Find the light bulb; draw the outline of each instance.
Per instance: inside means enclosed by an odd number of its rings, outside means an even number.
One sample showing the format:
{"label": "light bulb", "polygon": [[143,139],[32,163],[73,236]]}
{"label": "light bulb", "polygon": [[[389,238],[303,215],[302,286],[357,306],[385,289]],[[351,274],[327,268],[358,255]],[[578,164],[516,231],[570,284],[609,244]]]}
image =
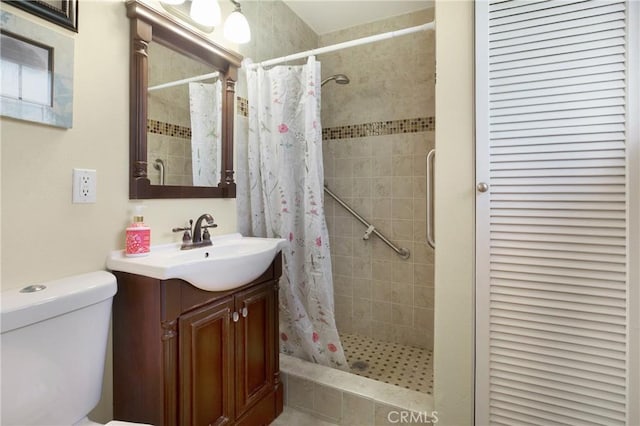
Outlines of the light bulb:
{"label": "light bulb", "polygon": [[221,19],[221,10],[217,0],[192,0],[192,3],[190,11],[190,17],[199,24],[210,27],[214,27],[218,25]]}
{"label": "light bulb", "polygon": [[161,0],[162,3],[170,5],[179,5],[183,3],[184,3],[185,0]]}
{"label": "light bulb", "polygon": [[239,9],[237,9],[229,15],[226,20],[224,26],[224,37],[228,40],[238,44],[243,44],[249,42],[251,39],[251,33],[249,24],[246,18]]}

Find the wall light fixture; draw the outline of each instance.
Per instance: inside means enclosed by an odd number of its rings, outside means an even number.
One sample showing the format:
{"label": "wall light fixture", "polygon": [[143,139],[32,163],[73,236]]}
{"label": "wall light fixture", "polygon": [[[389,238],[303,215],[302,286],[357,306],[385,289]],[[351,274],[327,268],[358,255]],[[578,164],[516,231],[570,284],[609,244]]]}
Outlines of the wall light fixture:
{"label": "wall light fixture", "polygon": [[242,12],[240,3],[233,0],[229,0],[234,4],[235,10],[226,18],[224,25],[224,37],[230,41],[239,44],[243,44],[249,42],[251,39],[251,32],[249,24],[246,18]]}
{"label": "wall light fixture", "polygon": [[[160,0],[161,6],[170,13],[189,23],[204,32],[211,33],[221,23],[221,9],[217,0]],[[237,44],[243,44],[251,41],[251,32],[249,24],[245,16],[242,12],[240,3],[235,0],[230,0],[234,6],[234,11],[226,18],[223,29],[224,37],[228,40]]]}

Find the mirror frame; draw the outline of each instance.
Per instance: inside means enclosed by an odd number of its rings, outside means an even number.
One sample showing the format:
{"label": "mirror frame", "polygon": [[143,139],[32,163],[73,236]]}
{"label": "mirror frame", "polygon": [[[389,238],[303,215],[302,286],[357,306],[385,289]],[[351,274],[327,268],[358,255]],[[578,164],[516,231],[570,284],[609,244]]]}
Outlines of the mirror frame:
{"label": "mirror frame", "polygon": [[[242,58],[239,54],[224,49],[203,36],[191,30],[169,17],[162,14],[137,0],[129,0],[126,4],[130,25],[131,52],[130,57],[130,141],[129,199],[184,198],[235,198],[236,194],[233,165],[233,142],[234,120],[235,85]],[[158,185],[151,185],[147,174],[148,164],[147,160],[148,76],[148,45],[151,40],[210,66],[220,72],[224,90],[222,99],[221,160],[221,175],[218,187]]]}

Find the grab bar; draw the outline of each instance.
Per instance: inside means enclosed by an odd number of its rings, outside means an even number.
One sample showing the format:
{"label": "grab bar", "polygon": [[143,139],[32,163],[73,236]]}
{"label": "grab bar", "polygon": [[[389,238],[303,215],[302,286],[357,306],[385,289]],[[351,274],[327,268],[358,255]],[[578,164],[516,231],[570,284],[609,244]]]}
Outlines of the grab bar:
{"label": "grab bar", "polygon": [[165,168],[164,163],[162,159],[156,159],[154,164],[154,168],[160,172],[160,185],[165,185]]}
{"label": "grab bar", "polygon": [[431,149],[426,158],[426,230],[427,228],[426,237],[427,243],[431,248],[435,249],[434,227],[433,214],[433,197],[434,193],[433,189],[435,162],[435,149]]}
{"label": "grab bar", "polygon": [[325,185],[323,190],[357,219],[367,228],[363,237],[364,240],[368,240],[371,233],[375,234],[377,236],[386,244],[398,254],[401,258],[407,260],[410,256],[410,251],[405,248],[399,248],[378,231],[377,229],[361,216],[342,200]]}

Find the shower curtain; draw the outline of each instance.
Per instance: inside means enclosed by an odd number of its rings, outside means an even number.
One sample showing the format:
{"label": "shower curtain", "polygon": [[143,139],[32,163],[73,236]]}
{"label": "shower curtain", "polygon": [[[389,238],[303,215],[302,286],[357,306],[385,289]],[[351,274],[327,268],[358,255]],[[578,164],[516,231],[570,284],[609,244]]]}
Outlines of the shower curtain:
{"label": "shower curtain", "polygon": [[222,96],[222,84],[219,80],[212,84],[200,83],[189,83],[189,96],[192,137],[191,138],[192,170],[193,186],[217,186],[221,179],[219,167],[220,162],[222,116],[221,112]]}
{"label": "shower curtain", "polygon": [[238,218],[240,231],[245,235],[285,238],[289,243],[283,250],[283,275],[280,282],[280,342],[281,352],[324,365],[340,368],[348,368],[335,323],[332,279],[328,235],[323,206],[323,182],[322,143],[320,119],[320,64],[311,56],[305,66],[280,66],[267,70],[259,69],[247,71],[249,111],[247,146],[238,147]]}

